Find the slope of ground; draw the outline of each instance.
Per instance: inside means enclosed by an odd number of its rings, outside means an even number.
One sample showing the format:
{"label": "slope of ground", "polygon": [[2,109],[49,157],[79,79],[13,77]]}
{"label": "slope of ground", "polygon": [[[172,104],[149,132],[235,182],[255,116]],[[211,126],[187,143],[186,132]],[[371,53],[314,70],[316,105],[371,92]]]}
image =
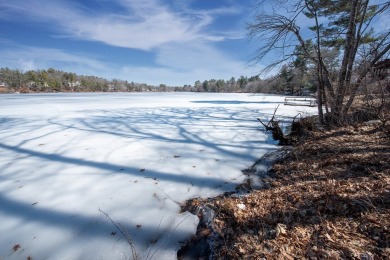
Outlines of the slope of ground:
{"label": "slope of ground", "polygon": [[215,211],[215,217],[211,225],[212,231],[203,230],[200,234],[206,236],[211,235],[219,239],[213,239],[212,258],[243,259],[276,258],[280,259],[311,258],[319,259],[336,258],[381,259],[390,258],[390,127],[367,123],[324,132],[315,132],[303,143],[292,148],[283,160],[276,163],[272,169],[272,178],[265,179],[270,188],[253,192],[245,196],[222,196],[209,201],[194,200],[193,205],[204,203]]}

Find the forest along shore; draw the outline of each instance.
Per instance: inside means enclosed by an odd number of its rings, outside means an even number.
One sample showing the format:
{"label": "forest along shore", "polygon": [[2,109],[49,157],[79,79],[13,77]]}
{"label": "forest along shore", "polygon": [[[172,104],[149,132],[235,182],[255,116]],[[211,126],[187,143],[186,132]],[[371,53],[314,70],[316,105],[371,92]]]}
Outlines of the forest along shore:
{"label": "forest along shore", "polygon": [[[383,125],[379,122],[367,122],[359,124],[327,131],[313,131],[305,141],[292,147],[283,158],[275,162],[266,176],[262,180],[264,188],[250,193],[244,196],[230,195],[221,196],[211,199],[195,199],[186,204],[187,209],[198,210],[199,215],[204,218],[200,209],[209,208],[212,216],[206,216],[205,224],[199,227],[197,234],[190,243],[201,245],[191,247],[198,252],[188,253],[195,257],[210,256],[213,260],[220,257],[233,258],[251,258],[264,257],[269,259],[282,257],[288,259],[304,257],[331,258],[385,259],[390,257],[390,167],[389,163],[390,153],[390,123]],[[179,255],[179,259],[186,259],[184,254]]]}

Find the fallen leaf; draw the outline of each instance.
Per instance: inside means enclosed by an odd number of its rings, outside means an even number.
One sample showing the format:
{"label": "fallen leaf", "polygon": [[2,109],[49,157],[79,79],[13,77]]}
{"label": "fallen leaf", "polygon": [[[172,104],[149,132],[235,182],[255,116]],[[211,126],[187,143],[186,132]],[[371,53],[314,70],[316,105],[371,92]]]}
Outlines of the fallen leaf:
{"label": "fallen leaf", "polygon": [[15,252],[22,247],[18,244],[15,244],[13,247],[13,251]]}
{"label": "fallen leaf", "polygon": [[283,235],[287,234],[287,229],[286,225],[279,223],[278,223],[276,227],[276,236],[278,237],[279,235]]}

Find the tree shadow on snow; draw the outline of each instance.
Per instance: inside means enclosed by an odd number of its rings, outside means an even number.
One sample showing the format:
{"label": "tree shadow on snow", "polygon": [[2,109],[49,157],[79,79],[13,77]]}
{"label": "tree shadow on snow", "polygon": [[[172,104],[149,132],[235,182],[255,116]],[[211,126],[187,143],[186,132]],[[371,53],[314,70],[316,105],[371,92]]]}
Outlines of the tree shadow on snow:
{"label": "tree shadow on snow", "polygon": [[[126,243],[126,238],[121,235],[120,232],[110,220],[102,213],[96,216],[87,216],[75,213],[55,211],[42,207],[38,204],[31,204],[11,199],[0,192],[0,204],[1,206],[0,213],[21,220],[22,223],[31,223],[43,224],[46,228],[54,227],[69,231],[70,230],[74,233],[78,233],[78,237],[88,240],[106,238],[113,238],[114,243],[120,239]],[[139,227],[137,224],[127,220],[126,223],[116,223],[126,234],[138,251],[142,248],[146,248],[150,249],[152,253],[162,247],[167,248],[170,239],[178,240],[188,236],[188,234],[175,228],[160,228],[156,222],[156,226],[145,226]],[[162,238],[158,241],[146,241],[146,244],[140,244],[140,240],[135,240],[134,237],[141,237],[149,238]],[[115,217],[110,216],[111,220],[115,222]]]}
{"label": "tree shadow on snow", "polygon": [[[141,141],[146,140],[158,142],[165,150],[173,144],[183,145],[187,144],[196,145],[196,149],[200,148],[208,150],[210,154],[222,155],[233,160],[238,160],[244,157],[254,162],[259,158],[252,152],[263,144],[273,143],[270,135],[259,132],[259,138],[252,143],[245,139],[239,139],[240,135],[245,135],[247,131],[257,131],[261,129],[253,115],[255,114],[264,119],[271,118],[273,114],[265,114],[258,110],[244,111],[231,110],[221,107],[208,107],[204,108],[158,108],[134,109],[105,111],[99,110],[79,111],[90,116],[86,117],[63,119],[64,118],[50,119],[46,123],[59,127],[56,133],[72,129],[83,132],[100,134],[121,137],[124,141],[129,140]],[[131,166],[90,160],[65,156],[59,152],[49,153],[23,147],[26,143],[54,133],[46,133],[22,140],[16,146],[0,142],[0,148],[19,154],[30,156],[50,162],[89,167],[101,170],[140,177],[148,177],[163,181],[217,189],[226,184],[226,180],[209,176],[179,175],[167,172],[148,170],[142,173],[139,168]],[[115,231],[113,225],[108,221],[103,223],[96,217],[53,211],[19,201],[14,200],[0,193],[0,212],[9,215],[20,218],[26,221],[32,221],[68,229],[80,230],[82,225],[93,222],[99,224],[97,229],[88,232],[88,236],[109,236],[108,232]],[[44,125],[34,124],[34,119],[19,121],[5,119],[1,121],[0,130],[5,132],[9,123],[13,128],[17,124],[24,125],[27,121],[35,133]],[[237,140],[227,139],[223,134],[227,129],[231,132],[237,132]],[[135,227],[136,223],[128,223],[123,227],[131,233],[140,231]],[[141,231],[152,235],[159,227],[143,227]],[[172,231],[171,239],[182,236],[179,231]],[[175,154],[174,150],[170,151]]]}
{"label": "tree shadow on snow", "polygon": [[[116,111],[98,111],[107,113],[107,115],[99,115],[78,119],[67,124],[65,124],[59,120],[51,120],[49,124],[55,124],[68,129],[76,129],[82,131],[112,135],[130,139],[141,140],[151,140],[163,143],[175,144],[195,144],[211,150],[216,153],[239,158],[245,155],[254,162],[258,159],[256,155],[249,153],[261,143],[272,143],[270,136],[261,137],[266,139],[259,141],[253,140],[254,145],[244,144],[244,142],[232,142],[222,137],[220,142],[216,142],[212,135],[225,132],[225,130],[236,131],[237,135],[244,134],[248,131],[257,131],[261,129],[253,115],[254,113],[263,118],[271,118],[273,114],[265,114],[258,110],[253,111],[235,111],[220,107],[203,108],[194,109],[184,108],[172,108],[136,110],[132,109]],[[233,149],[243,149],[243,151],[237,152]],[[206,128],[214,127],[212,131]],[[173,132],[177,135],[172,136]],[[263,135],[259,132],[259,136]]]}
{"label": "tree shadow on snow", "polygon": [[216,188],[220,186],[224,181],[218,178],[208,177],[206,178],[197,176],[181,175],[177,175],[158,171],[148,170],[144,173],[140,173],[140,169],[124,165],[113,164],[109,163],[105,163],[69,157],[57,154],[52,154],[44,153],[23,148],[14,146],[10,146],[5,144],[0,144],[0,148],[6,149],[20,154],[25,154],[34,157],[46,160],[50,162],[57,162],[81,166],[85,166],[98,169],[125,174],[133,175],[139,177],[147,177],[163,181],[182,183],[195,186],[207,187],[212,188]]}

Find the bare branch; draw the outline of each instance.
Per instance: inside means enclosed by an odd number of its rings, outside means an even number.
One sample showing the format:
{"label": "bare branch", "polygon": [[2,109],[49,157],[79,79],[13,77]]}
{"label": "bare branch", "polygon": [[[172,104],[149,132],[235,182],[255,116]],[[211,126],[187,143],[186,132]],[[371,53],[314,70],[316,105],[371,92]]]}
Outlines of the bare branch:
{"label": "bare branch", "polygon": [[107,213],[103,211],[99,208],[99,211],[105,215],[115,227],[116,227],[126,240],[130,246],[132,251],[132,256],[134,260],[138,259],[138,256],[131,238],[127,231],[119,224],[115,223]]}

